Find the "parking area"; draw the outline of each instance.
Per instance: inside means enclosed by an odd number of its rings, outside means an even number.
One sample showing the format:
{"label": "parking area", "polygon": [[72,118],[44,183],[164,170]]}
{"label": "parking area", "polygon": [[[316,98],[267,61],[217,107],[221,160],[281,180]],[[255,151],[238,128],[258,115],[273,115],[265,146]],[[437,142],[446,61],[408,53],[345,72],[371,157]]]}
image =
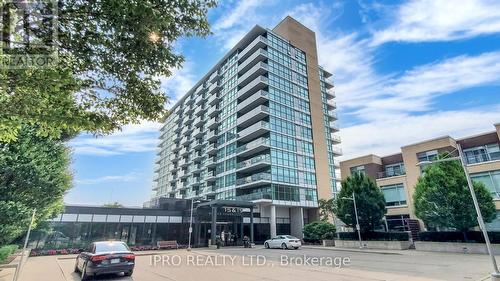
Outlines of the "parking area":
{"label": "parking area", "polygon": [[[183,250],[161,251],[149,253],[138,253],[135,270],[132,277],[109,275],[99,277],[94,280],[169,280],[184,281],[215,280],[219,281],[250,280],[333,280],[399,280],[481,280],[488,275],[490,264],[486,255],[477,255],[426,253],[413,251],[387,252],[362,252],[355,250],[350,251],[318,248],[303,248],[298,250],[264,249],[261,245],[251,249],[235,248],[224,248],[219,250],[195,249],[190,252]],[[80,275],[74,272],[74,256],[29,257],[21,276],[21,281],[55,281],[80,280]]]}

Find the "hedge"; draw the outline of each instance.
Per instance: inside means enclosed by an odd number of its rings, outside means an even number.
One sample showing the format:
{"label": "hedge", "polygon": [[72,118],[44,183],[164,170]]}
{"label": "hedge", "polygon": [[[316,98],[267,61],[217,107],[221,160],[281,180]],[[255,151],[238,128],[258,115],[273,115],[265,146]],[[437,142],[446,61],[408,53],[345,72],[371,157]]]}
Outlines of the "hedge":
{"label": "hedge", "polygon": [[[406,232],[366,232],[361,234],[362,240],[367,241],[409,241],[409,234]],[[358,240],[358,232],[339,232],[337,239],[344,240]]]}
{"label": "hedge", "polygon": [[16,245],[5,245],[7,246],[0,247],[0,262],[1,262],[7,259],[7,257],[8,257],[18,249],[18,246]]}
{"label": "hedge", "polygon": [[[419,232],[419,241],[438,242],[456,242],[479,243],[485,243],[484,238],[481,231],[470,231],[466,232],[466,234],[468,241],[465,241],[464,236],[462,232],[452,231],[429,231],[425,232]],[[491,243],[500,243],[500,232],[487,232]]]}

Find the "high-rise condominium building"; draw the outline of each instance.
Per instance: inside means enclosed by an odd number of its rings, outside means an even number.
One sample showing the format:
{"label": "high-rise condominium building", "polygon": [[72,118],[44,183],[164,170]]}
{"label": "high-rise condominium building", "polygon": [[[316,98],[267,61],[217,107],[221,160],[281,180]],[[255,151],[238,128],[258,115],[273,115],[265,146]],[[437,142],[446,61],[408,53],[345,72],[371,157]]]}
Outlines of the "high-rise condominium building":
{"label": "high-rise condominium building", "polygon": [[341,140],[333,133],[338,132],[336,108],[332,83],[327,79],[333,75],[318,65],[315,33],[289,16],[271,30],[256,26],[247,34],[174,106],[162,129],[155,167],[155,184],[153,188],[153,199],[162,197],[181,198],[228,199],[255,202],[256,222],[269,224],[269,235],[292,233],[300,237],[303,224],[315,216],[319,198],[329,198],[337,191],[336,166],[335,156],[342,154],[337,146]]}

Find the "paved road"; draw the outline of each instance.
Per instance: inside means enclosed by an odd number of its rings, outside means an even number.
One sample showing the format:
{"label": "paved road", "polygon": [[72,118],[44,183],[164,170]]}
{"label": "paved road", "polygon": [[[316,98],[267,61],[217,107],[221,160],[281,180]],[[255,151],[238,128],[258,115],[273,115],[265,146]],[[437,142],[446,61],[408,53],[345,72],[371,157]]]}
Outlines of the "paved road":
{"label": "paved road", "polygon": [[[158,252],[154,255],[136,256],[136,267],[132,277],[128,277],[109,275],[96,278],[95,280],[134,280],[161,281],[165,280],[178,281],[236,281],[264,280],[281,281],[343,280],[347,281],[362,280],[478,280],[487,275],[489,268],[488,257],[483,255],[441,254],[410,251],[395,253],[381,253],[335,250],[313,249],[306,248],[298,250],[267,250],[259,247],[253,249],[231,248],[225,248],[220,250],[196,249],[191,252],[184,250]],[[28,260],[21,276],[21,281],[73,281],[80,280],[79,274],[73,273],[74,265],[74,256],[69,256],[50,257],[35,257]],[[285,260],[291,262],[292,258],[304,261],[304,256],[309,259],[322,257],[324,262],[329,259],[350,259],[350,264],[342,267],[326,263],[320,266],[311,265],[307,266],[303,265],[290,266],[281,263]]]}

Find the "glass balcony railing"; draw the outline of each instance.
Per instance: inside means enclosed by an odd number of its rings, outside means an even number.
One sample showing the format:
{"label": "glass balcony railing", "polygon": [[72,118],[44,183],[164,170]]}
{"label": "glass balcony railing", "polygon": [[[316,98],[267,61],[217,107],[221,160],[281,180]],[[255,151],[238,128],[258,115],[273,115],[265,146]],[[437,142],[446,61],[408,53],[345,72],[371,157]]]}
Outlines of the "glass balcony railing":
{"label": "glass balcony railing", "polygon": [[241,162],[237,164],[237,169],[239,169],[251,166],[255,164],[260,163],[270,162],[270,155],[266,154],[268,155],[260,155],[247,160]]}
{"label": "glass balcony railing", "polygon": [[251,194],[247,194],[238,196],[237,195],[235,199],[238,200],[247,201],[251,201],[255,200],[264,199],[272,200],[272,194],[270,193],[253,193]]}
{"label": "glass balcony railing", "polygon": [[377,173],[377,178],[379,179],[392,177],[404,175],[407,173],[404,171],[382,171]]}
{"label": "glass balcony railing", "polygon": [[247,177],[241,178],[236,180],[236,185],[242,185],[250,183],[257,181],[264,180],[271,180],[271,174],[269,173],[265,173],[258,173]]}
{"label": "glass balcony railing", "polygon": [[254,148],[261,145],[269,145],[269,139],[267,138],[260,138],[256,140],[255,140],[237,148],[236,151],[238,153]]}

